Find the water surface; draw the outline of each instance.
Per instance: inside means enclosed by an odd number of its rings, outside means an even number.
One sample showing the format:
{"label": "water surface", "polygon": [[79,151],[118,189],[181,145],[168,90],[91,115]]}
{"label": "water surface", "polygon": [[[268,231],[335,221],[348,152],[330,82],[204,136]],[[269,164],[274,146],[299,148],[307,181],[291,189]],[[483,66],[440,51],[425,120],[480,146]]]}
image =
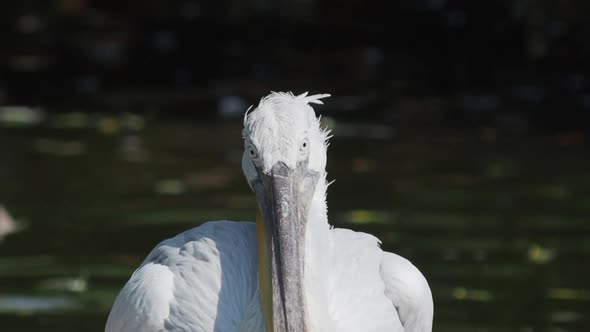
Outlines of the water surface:
{"label": "water surface", "polygon": [[[430,128],[399,132],[388,126],[330,121],[334,131],[328,162],[329,179],[338,180],[329,189],[328,204],[332,224],[372,233],[382,238],[384,248],[408,257],[423,271],[430,283],[435,300],[435,331],[586,331],[590,329],[590,239],[590,160],[585,142],[557,136],[504,137],[492,131],[462,131]],[[39,117],[35,110],[26,118],[0,118],[0,202],[15,220],[18,228],[0,241],[0,325],[3,331],[102,331],[112,302],[121,287],[154,245],[164,239],[211,219],[254,220],[256,203],[241,174],[241,122],[160,121],[131,114],[112,115],[68,113]]]}

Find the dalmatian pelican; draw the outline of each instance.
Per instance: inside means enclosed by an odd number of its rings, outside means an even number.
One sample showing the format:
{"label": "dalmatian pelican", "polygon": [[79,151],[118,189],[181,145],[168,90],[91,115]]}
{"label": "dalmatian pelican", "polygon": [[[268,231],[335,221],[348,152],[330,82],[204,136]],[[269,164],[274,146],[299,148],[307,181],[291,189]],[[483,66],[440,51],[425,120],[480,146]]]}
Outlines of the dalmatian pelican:
{"label": "dalmatian pelican", "polygon": [[397,255],[381,250],[379,240],[370,234],[330,227],[327,216],[326,192],[328,185],[326,179],[327,143],[329,131],[322,129],[311,104],[320,104],[327,94],[311,95],[274,92],[262,99],[255,109],[245,115],[243,132],[244,146],[242,169],[249,185],[255,194],[258,207],[256,222],[212,221],[182,233],[157,245],[133,274],[116,299],[106,325],[106,332],[139,331],[291,332],[388,331],[422,332],[431,331],[433,318],[433,300],[427,281],[418,269],[407,260]]}

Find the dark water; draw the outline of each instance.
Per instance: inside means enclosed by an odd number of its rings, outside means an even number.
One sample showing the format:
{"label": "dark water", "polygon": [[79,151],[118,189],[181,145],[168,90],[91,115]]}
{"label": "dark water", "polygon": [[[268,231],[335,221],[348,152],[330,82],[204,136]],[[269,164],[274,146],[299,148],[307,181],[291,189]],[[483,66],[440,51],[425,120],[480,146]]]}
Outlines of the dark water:
{"label": "dark water", "polygon": [[[590,331],[590,159],[583,138],[571,133],[557,136],[505,137],[491,130],[457,132],[443,129],[416,129],[398,133],[391,128],[373,124],[357,125],[327,119],[335,133],[329,152],[329,179],[337,179],[329,191],[330,220],[336,225],[374,233],[383,240],[383,247],[409,258],[423,271],[430,283],[435,299],[435,331]],[[112,302],[124,282],[157,242],[211,219],[254,220],[256,202],[242,177],[239,163],[242,145],[240,121],[198,123],[182,121],[162,122],[127,114],[112,116],[76,113],[58,114],[42,119],[37,112],[6,111],[0,115],[0,202],[17,222],[17,229],[0,243],[0,331],[102,331]]]}

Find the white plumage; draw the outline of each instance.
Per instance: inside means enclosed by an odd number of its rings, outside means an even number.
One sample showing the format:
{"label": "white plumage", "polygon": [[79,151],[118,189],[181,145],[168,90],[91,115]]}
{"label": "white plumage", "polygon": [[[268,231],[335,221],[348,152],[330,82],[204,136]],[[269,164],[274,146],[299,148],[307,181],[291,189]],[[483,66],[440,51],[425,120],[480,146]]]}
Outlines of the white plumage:
{"label": "white plumage", "polygon": [[[309,103],[321,103],[319,98],[327,96],[294,96],[289,93],[274,93],[263,99],[257,108],[246,117],[244,134],[245,150],[242,164],[245,175],[251,186],[279,161],[294,169],[300,160],[309,160],[306,167],[318,173],[320,178],[311,197],[305,229],[304,246],[302,282],[305,326],[312,332],[335,331],[391,331],[422,332],[431,331],[433,314],[432,296],[426,280],[416,267],[402,257],[382,251],[376,238],[368,234],[330,227],[327,220],[325,168],[327,132],[322,130]],[[206,223],[162,242],[152,251],[126,284],[115,301],[106,326],[106,332],[133,331],[178,331],[253,332],[265,331],[265,317],[262,310],[260,268],[264,265],[260,258],[260,236],[255,223],[245,222],[217,221]],[[275,332],[287,331],[287,328],[275,327]],[[291,203],[282,201],[282,208]],[[284,280],[293,280],[287,275]],[[274,309],[274,316],[280,310]]]}

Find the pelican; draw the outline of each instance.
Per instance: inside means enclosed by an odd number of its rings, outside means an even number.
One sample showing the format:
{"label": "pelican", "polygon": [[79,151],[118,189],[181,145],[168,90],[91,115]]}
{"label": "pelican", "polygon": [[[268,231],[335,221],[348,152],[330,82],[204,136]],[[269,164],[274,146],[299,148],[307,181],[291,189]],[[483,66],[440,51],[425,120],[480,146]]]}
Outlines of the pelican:
{"label": "pelican", "polygon": [[106,332],[124,331],[279,332],[388,331],[423,332],[432,330],[433,304],[430,288],[422,273],[406,259],[380,249],[380,241],[372,235],[329,226],[327,215],[326,190],[326,166],[329,131],[322,128],[310,104],[320,104],[328,94],[311,95],[274,92],[261,99],[258,106],[244,116],[242,169],[249,185],[255,194],[258,208],[256,222],[213,221],[184,232],[157,245],[134,273],[116,298],[106,325]]}

